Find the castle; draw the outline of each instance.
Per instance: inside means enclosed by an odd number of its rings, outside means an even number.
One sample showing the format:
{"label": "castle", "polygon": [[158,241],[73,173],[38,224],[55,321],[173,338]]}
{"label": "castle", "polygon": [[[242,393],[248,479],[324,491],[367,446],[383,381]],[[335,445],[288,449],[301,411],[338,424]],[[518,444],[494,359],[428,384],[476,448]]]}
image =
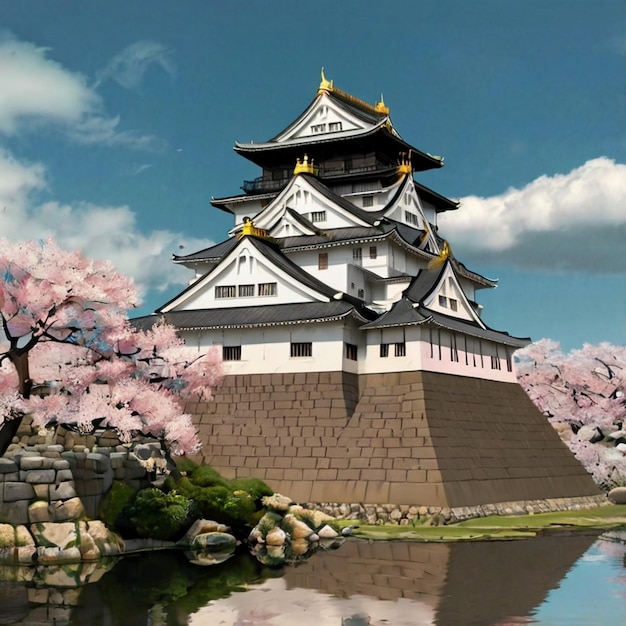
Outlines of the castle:
{"label": "castle", "polygon": [[497,284],[459,262],[437,225],[438,214],[459,209],[459,204],[417,182],[416,174],[443,166],[443,159],[421,151],[401,138],[382,99],[373,106],[337,88],[323,75],[315,98],[298,118],[268,142],[236,144],[234,151],[262,168],[262,176],[242,184],[243,194],[211,199],[213,206],[232,215],[235,222],[226,240],[209,248],[173,259],[194,273],[188,287],[148,317],[136,319],[134,324],[147,326],[160,316],[176,326],[187,344],[201,350],[216,346],[222,351],[226,377],[211,402],[191,404],[203,442],[202,460],[229,476],[257,476],[300,502],[388,503],[458,507],[501,502],[594,496],[598,493],[594,483],[516,382],[513,352],[531,341],[491,328],[483,321],[477,293]]}

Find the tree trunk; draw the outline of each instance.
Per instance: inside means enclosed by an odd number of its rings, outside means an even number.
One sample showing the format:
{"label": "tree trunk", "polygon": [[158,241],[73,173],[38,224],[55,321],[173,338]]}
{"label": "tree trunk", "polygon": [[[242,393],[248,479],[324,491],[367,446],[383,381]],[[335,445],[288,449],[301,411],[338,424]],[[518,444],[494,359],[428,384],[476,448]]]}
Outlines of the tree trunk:
{"label": "tree trunk", "polygon": [[[18,354],[12,353],[8,356],[15,367],[18,374],[18,391],[25,399],[29,399],[32,386],[32,382],[30,378],[29,369],[28,352]],[[0,456],[3,456],[15,436],[22,422],[24,414],[11,418],[4,416],[5,420],[3,424],[0,428]]]}

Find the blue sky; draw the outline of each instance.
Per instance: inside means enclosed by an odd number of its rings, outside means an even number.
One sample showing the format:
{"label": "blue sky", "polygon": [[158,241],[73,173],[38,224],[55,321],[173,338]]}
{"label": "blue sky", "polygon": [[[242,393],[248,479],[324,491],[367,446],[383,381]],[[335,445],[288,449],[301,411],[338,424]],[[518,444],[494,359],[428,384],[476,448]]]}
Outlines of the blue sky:
{"label": "blue sky", "polygon": [[602,341],[626,343],[626,11],[622,0],[494,0],[425,2],[352,0],[297,3],[280,0],[132,0],[0,0],[0,232],[11,239],[55,236],[62,245],[114,260],[120,270],[135,277],[146,301],[139,313],[149,312],[182,289],[189,275],[169,262],[173,253],[188,252],[224,239],[232,219],[210,206],[210,198],[237,194],[243,181],[261,173],[231,150],[235,141],[263,141],[278,133],[302,111],[316,95],[321,66],[338,87],[372,103],[382,95],[403,138],[421,150],[446,157],[444,169],[416,175],[417,180],[463,205],[440,222],[440,233],[450,241],[454,254],[471,268],[499,281],[499,288],[480,295],[487,324],[519,336],[551,337],[568,349]]}

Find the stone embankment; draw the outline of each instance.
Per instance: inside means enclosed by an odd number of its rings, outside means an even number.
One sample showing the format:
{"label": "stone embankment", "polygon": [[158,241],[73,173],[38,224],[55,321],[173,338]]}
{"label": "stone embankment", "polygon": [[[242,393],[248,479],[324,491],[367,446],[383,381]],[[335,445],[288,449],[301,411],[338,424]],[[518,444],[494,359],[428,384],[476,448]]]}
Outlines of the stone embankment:
{"label": "stone embankment", "polygon": [[605,495],[510,502],[451,508],[447,507],[398,505],[390,504],[378,505],[335,503],[306,503],[305,508],[320,510],[334,518],[364,521],[369,524],[384,524],[413,525],[427,523],[442,525],[490,515],[522,515],[562,511],[573,511],[602,506],[610,503]]}

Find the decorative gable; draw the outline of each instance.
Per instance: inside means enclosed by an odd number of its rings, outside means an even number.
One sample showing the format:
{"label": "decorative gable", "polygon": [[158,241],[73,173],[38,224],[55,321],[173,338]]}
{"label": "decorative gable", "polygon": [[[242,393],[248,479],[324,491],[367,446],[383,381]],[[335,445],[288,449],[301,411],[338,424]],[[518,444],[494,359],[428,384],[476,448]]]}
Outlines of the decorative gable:
{"label": "decorative gable", "polygon": [[337,198],[338,202],[334,202],[328,194],[324,194],[310,182],[306,176],[299,175],[293,177],[285,189],[262,211],[253,218],[257,227],[269,230],[272,237],[278,237],[291,236],[295,234],[314,234],[306,231],[302,222],[296,224],[296,219],[290,212],[294,212],[301,216],[315,228],[324,230],[358,226],[369,226],[370,224],[353,213],[344,206],[341,198]]}
{"label": "decorative gable", "polygon": [[200,278],[160,310],[164,313],[174,311],[243,307],[330,301],[329,295],[317,289],[314,283],[304,277],[300,280],[294,275],[291,262],[287,260],[278,252],[274,253],[271,258],[263,253],[261,245],[254,245],[251,237],[244,237],[236,248],[224,257],[217,267]]}
{"label": "decorative gable", "polygon": [[326,93],[321,93],[301,117],[281,133],[274,138],[273,142],[282,143],[300,140],[304,138],[315,138],[326,135],[349,134],[356,132],[369,130],[376,125],[367,123],[341,106]]}
{"label": "decorative gable", "polygon": [[431,310],[436,311],[445,315],[471,321],[478,324],[483,328],[487,328],[475,312],[459,283],[458,279],[451,265],[448,261],[442,270],[438,279],[430,293],[422,300],[422,305]]}
{"label": "decorative gable", "polygon": [[384,216],[393,220],[424,231],[424,235],[419,246],[420,249],[438,255],[441,251],[433,233],[433,229],[425,216],[424,209],[411,174],[407,174],[404,181],[392,200],[387,206],[384,211]]}

